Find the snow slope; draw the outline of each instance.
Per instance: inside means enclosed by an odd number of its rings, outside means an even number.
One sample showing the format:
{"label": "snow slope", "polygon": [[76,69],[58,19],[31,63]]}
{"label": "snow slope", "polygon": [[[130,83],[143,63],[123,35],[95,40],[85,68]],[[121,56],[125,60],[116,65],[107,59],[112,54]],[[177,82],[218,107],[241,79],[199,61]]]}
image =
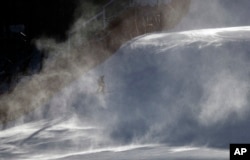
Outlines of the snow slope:
{"label": "snow slope", "polygon": [[[250,39],[250,26],[243,27],[209,29],[170,33],[158,33],[141,36],[136,38],[124,45],[111,57],[103,63],[82,76],[82,77],[66,87],[44,106],[12,123],[13,126],[0,132],[0,159],[125,159],[228,159],[228,143],[246,143],[250,141],[249,113],[250,67],[250,49],[249,45]],[[97,80],[101,75],[105,75],[105,93],[96,93],[98,87]]]}

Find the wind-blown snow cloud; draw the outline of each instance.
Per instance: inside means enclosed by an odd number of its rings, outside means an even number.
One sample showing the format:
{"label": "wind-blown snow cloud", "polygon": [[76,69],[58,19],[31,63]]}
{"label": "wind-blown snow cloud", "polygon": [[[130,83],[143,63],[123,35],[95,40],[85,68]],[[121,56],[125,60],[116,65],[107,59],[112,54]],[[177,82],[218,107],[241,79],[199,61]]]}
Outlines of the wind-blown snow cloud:
{"label": "wind-blown snow cloud", "polygon": [[[49,112],[46,113],[48,117],[71,114],[76,115],[82,122],[91,124],[102,128],[103,139],[111,144],[146,143],[165,143],[175,145],[204,145],[220,147],[227,147],[230,142],[244,142],[248,137],[249,127],[246,126],[250,120],[247,116],[249,112],[249,66],[248,43],[249,27],[239,27],[237,28],[215,29],[203,30],[166,34],[155,34],[140,37],[131,42],[126,44],[113,56],[97,67],[85,74],[78,80],[66,88],[48,104]],[[105,75],[105,80],[106,86],[104,95],[96,92],[98,85],[97,81],[100,75]],[[236,128],[243,133],[237,135]],[[175,44],[170,47],[168,42]],[[240,36],[244,30],[244,37]],[[154,41],[162,41],[158,44]]]}
{"label": "wind-blown snow cloud", "polygon": [[231,121],[232,117],[240,119],[247,115],[244,114],[248,106],[248,96],[250,87],[248,82],[246,78],[243,79],[241,75],[235,75],[235,73],[224,71],[223,70],[221,74],[218,70],[218,75],[214,75],[204,86],[204,101],[201,105],[201,112],[199,116],[202,124],[211,124],[215,125],[218,123],[226,121]]}
{"label": "wind-blown snow cloud", "polygon": [[[67,86],[54,96],[51,101],[43,103],[43,107],[38,108],[25,118],[37,119],[73,116],[77,119],[72,124],[93,126],[99,129],[98,135],[90,138],[89,145],[91,149],[111,145],[137,144],[146,143],[162,143],[172,145],[195,145],[199,146],[206,145],[227,148],[229,143],[234,142],[238,143],[249,140],[249,125],[250,120],[248,116],[249,110],[249,54],[249,27],[202,30],[175,33],[146,35],[137,38],[126,44],[113,56],[83,75],[83,71],[77,65],[84,61],[77,61],[79,51],[72,58],[62,52],[52,52],[50,61],[54,62],[53,53],[58,54],[62,61],[56,61],[50,65],[59,64],[51,74],[63,73],[63,78],[71,77],[71,71],[83,76]],[[104,94],[96,92],[98,87],[97,79],[104,74],[106,87]],[[61,63],[68,62],[68,58],[72,61],[70,69],[64,72]],[[80,145],[77,141],[83,137],[73,136],[72,144]],[[51,88],[55,87],[58,81],[52,79]],[[49,71],[51,67],[48,63],[44,70]],[[59,45],[56,51],[61,51]],[[50,75],[46,74],[43,78]]]}
{"label": "wind-blown snow cloud", "polygon": [[[182,33],[164,34],[153,39],[151,35],[139,38],[121,48],[118,55],[107,61],[105,71],[108,89],[115,93],[108,93],[107,106],[109,113],[117,116],[116,122],[113,122],[110,128],[112,138],[126,143],[134,141],[153,141],[180,144],[191,143],[215,146],[226,147],[232,141],[243,141],[247,136],[234,134],[234,127],[246,133],[250,130],[244,126],[249,121],[247,117],[249,101],[248,102],[249,90],[249,76],[248,62],[249,56],[247,51],[248,41],[245,36],[242,40],[240,34],[242,30],[246,30],[247,27],[239,28],[237,33],[237,28],[227,29],[217,29],[211,30],[205,34],[205,30]],[[171,42],[174,34],[177,46],[169,47],[167,42]],[[119,61],[119,67],[112,67]],[[158,46],[154,41],[162,41]],[[107,127],[111,124],[106,120]],[[249,35],[249,31],[246,31],[245,35]],[[181,37],[179,42],[176,37]],[[114,94],[118,96],[113,99]],[[186,40],[186,44],[181,42]],[[152,43],[150,48],[150,39]],[[129,53],[133,50],[133,54]],[[220,34],[224,35],[222,38]]]}

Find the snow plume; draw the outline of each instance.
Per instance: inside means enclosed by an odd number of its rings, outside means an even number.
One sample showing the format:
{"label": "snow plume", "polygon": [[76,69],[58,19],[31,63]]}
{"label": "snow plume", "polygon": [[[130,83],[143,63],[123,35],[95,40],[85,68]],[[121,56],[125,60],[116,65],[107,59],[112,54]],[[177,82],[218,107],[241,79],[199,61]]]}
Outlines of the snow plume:
{"label": "snow plume", "polygon": [[232,117],[240,119],[245,116],[244,114],[248,105],[248,100],[249,84],[246,77],[242,79],[243,78],[237,75],[233,75],[236,73],[231,73],[227,71],[221,71],[221,73],[215,73],[217,74],[204,85],[204,92],[205,90],[204,101],[201,107],[202,109],[199,118],[202,124],[216,124],[221,121],[223,122],[232,119]]}
{"label": "snow plume", "polygon": [[[249,138],[249,128],[248,124],[250,120],[247,116],[250,112],[249,105],[249,64],[248,43],[249,27],[240,27],[235,28],[200,30],[167,34],[154,34],[139,37],[126,44],[113,56],[87,73],[57,94],[47,105],[36,110],[33,114],[37,113],[49,118],[73,115],[83,125],[87,124],[100,129],[97,136],[91,142],[93,148],[108,145],[143,144],[150,144],[165,143],[171,145],[206,145],[227,148],[229,143],[244,142]],[[97,92],[98,85],[97,80],[101,75],[105,75],[105,94]],[[171,48],[167,42],[172,43],[173,37],[176,43]],[[155,41],[162,41],[162,43],[155,43]],[[244,31],[244,37],[240,36]]]}
{"label": "snow plume", "polygon": [[[100,39],[108,35],[104,35],[102,31],[104,26],[103,21],[103,15],[97,17],[93,17],[103,9],[99,6],[104,4],[98,1],[98,4],[90,1],[78,1],[78,6],[75,10],[75,21],[68,32],[68,39],[63,42],[58,42],[52,38],[42,37],[36,40],[35,41],[37,48],[45,52],[47,57],[44,62],[42,72],[31,77],[24,77],[18,84],[10,94],[0,97],[0,101],[1,105],[0,110],[0,121],[4,123],[32,110],[42,105],[45,105],[51,97],[71,82],[76,79],[88,70],[101,62],[111,54],[106,47],[106,41],[110,41],[113,37],[101,42]],[[176,1],[164,1],[169,5],[164,5],[160,10],[160,11],[164,10],[170,6],[174,9],[176,13],[181,12],[188,9],[189,3],[191,1],[174,0]],[[151,20],[156,22],[155,19],[159,14],[154,13],[155,9],[151,8],[151,16],[147,15],[147,24],[151,25]],[[179,21],[182,16],[178,16],[174,18],[172,26]],[[167,20],[171,18],[172,12],[163,17]],[[113,35],[115,37],[122,38],[118,27],[119,32]],[[134,19],[130,19],[131,25],[134,24]],[[118,47],[122,44],[120,43],[115,47]],[[141,22],[143,27],[145,22]],[[109,45],[109,49],[114,47]],[[142,10],[143,14],[144,15],[145,10]],[[128,1],[124,1],[124,3],[128,3]],[[110,18],[114,18],[112,14]],[[123,33],[127,35],[131,33]],[[147,7],[143,8],[147,10]],[[130,28],[134,31],[134,28]],[[92,80],[96,82],[96,79]],[[116,7],[117,4],[113,6]]]}
{"label": "snow plume", "polygon": [[[176,145],[190,144],[215,146],[220,147],[228,147],[228,144],[234,142],[244,142],[248,137],[249,127],[246,126],[250,119],[247,116],[249,112],[249,66],[248,43],[249,27],[234,28],[207,30],[207,35],[205,30],[201,30],[168,34],[154,34],[140,37],[122,47],[115,55],[86,75],[81,83],[87,85],[86,81],[91,77],[96,80],[100,75],[104,74],[107,88],[105,94],[98,94],[91,92],[81,92],[78,103],[74,103],[77,113],[82,113],[87,121],[91,120],[104,128],[104,132],[108,133],[112,140],[121,144],[134,143],[164,143]],[[177,39],[175,46],[169,47],[167,42],[171,42],[173,37]],[[237,135],[235,128],[242,133]],[[87,86],[98,86],[93,83]],[[163,41],[157,45],[155,41]],[[244,38],[240,35],[244,31]],[[188,42],[182,45],[181,41]],[[177,37],[181,37],[178,42]],[[152,45],[148,45],[150,40]],[[214,43],[210,42],[214,39]]]}
{"label": "snow plume", "polygon": [[[45,100],[42,106],[23,116],[20,121],[28,122],[6,130],[0,133],[3,143],[2,147],[3,152],[9,151],[15,153],[27,153],[28,157],[34,157],[51,154],[56,157],[69,157],[75,155],[88,154],[107,151],[120,152],[114,148],[122,146],[126,149],[154,144],[166,144],[170,146],[220,147],[228,149],[228,143],[242,143],[249,140],[249,115],[249,98],[250,93],[249,82],[249,51],[250,27],[238,27],[235,28],[200,30],[163,34],[151,34],[139,37],[124,45],[111,57],[74,80],[59,91],[49,101]],[[105,88],[104,93],[98,91],[98,78],[104,74]],[[32,87],[39,87],[50,93],[47,88],[36,81]],[[52,80],[48,84],[52,88],[59,84]],[[169,48],[168,42],[176,44]],[[19,104],[9,100],[14,106]],[[159,45],[154,41],[162,41]],[[40,99],[44,95],[40,91]],[[13,137],[13,132],[19,136]],[[36,96],[37,92],[30,92]],[[22,101],[22,105],[28,102]],[[46,160],[46,156],[40,158]]]}
{"label": "snow plume", "polygon": [[[231,28],[200,30],[163,34],[151,34],[138,37],[123,46],[111,57],[97,66],[96,59],[91,58],[91,53],[96,51],[83,46],[68,48],[68,42],[78,46],[78,39],[59,44],[52,41],[41,39],[37,42],[40,47],[49,50],[48,58],[41,73],[23,80],[16,88],[12,95],[4,96],[1,100],[1,105],[4,104],[8,108],[10,113],[20,113],[20,110],[29,111],[32,107],[33,111],[21,117],[20,121],[30,122],[32,119],[38,127],[32,132],[24,131],[25,137],[20,144],[22,150],[27,149],[29,153],[34,153],[33,149],[55,152],[63,153],[70,148],[75,151],[99,151],[106,147],[145,144],[157,144],[162,143],[170,145],[203,145],[228,148],[229,143],[240,143],[249,140],[249,104],[249,62],[250,58],[249,51],[250,27],[237,27]],[[104,74],[105,88],[104,93],[97,92],[98,87],[98,78]],[[16,144],[16,141],[7,138],[6,144]],[[77,36],[78,29],[74,29],[72,37]],[[46,121],[45,125],[41,127],[40,122]],[[55,141],[49,141],[52,136]],[[36,135],[39,140],[33,139]],[[32,124],[26,123],[28,127]],[[23,106],[28,107],[23,110]]]}
{"label": "snow plume", "polygon": [[98,12],[98,5],[88,2],[80,1],[75,13],[75,21],[68,33],[68,39],[63,42],[58,42],[52,38],[42,37],[38,39],[34,40],[38,49],[44,51],[46,55],[46,58],[43,63],[43,68],[40,73],[30,77],[23,77],[21,80],[10,94],[6,94],[0,97],[0,121],[4,123],[10,120],[16,119],[16,117],[20,117],[23,113],[27,113],[40,106],[45,105],[52,96],[68,84],[79,77],[88,70],[104,60],[105,57],[110,54],[105,48],[101,47],[98,40],[91,43],[88,42],[89,34],[101,29],[99,24],[103,21],[95,21],[94,23],[88,24],[87,20],[88,20]]}

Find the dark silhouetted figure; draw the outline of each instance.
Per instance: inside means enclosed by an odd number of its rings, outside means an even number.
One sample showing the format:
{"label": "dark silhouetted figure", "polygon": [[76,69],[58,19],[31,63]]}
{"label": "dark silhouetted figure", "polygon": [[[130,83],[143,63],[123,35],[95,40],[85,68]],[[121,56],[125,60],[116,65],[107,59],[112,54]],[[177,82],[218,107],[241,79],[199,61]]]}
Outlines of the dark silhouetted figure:
{"label": "dark silhouetted figure", "polygon": [[104,75],[100,76],[100,78],[98,80],[98,86],[97,93],[104,93],[105,89]]}

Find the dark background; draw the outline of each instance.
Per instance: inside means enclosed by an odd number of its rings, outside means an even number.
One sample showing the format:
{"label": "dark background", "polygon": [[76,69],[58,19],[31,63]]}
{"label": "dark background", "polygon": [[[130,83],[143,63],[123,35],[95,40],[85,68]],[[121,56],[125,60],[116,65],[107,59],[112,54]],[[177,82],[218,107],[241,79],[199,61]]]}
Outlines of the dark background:
{"label": "dark background", "polygon": [[1,23],[1,28],[6,27],[8,28],[9,25],[24,24],[25,26],[25,32],[28,36],[32,38],[44,35],[45,36],[54,37],[58,40],[63,40],[66,36],[65,32],[69,27],[74,19],[73,15],[74,11],[77,1],[75,0],[55,0],[51,1],[47,0],[9,0],[7,1],[3,1],[0,7]]}

